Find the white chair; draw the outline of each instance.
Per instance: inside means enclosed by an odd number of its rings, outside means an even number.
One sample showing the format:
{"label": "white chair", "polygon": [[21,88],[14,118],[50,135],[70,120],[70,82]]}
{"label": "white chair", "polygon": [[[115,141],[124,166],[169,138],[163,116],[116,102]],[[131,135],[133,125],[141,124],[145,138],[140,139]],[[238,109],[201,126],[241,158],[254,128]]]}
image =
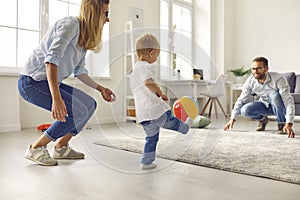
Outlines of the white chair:
{"label": "white chair", "polygon": [[204,106],[203,110],[201,111],[201,115],[203,115],[209,104],[210,102],[210,107],[208,116],[210,119],[213,104],[214,104],[215,110],[216,118],[218,118],[217,107],[217,102],[220,107],[225,117],[227,117],[227,116],[218,98],[222,96],[226,93],[226,89],[225,87],[227,76],[223,74],[219,75],[214,83],[211,83],[211,85],[208,85],[207,91],[201,91],[200,94],[204,96],[208,97],[208,100]]}

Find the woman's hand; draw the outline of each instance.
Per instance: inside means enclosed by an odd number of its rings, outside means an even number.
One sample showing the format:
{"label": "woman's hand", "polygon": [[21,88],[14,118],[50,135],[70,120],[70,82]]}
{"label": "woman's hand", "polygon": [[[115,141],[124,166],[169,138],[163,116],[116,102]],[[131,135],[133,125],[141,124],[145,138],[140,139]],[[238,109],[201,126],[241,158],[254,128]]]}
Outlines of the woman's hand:
{"label": "woman's hand", "polygon": [[101,93],[104,100],[108,102],[112,102],[116,100],[116,97],[114,93],[109,89],[102,86],[98,84],[90,77],[86,74],[82,74],[76,77],[85,84],[97,90]]}
{"label": "woman's hand", "polygon": [[104,100],[108,102],[112,102],[116,100],[116,96],[115,95],[110,89],[106,88],[105,88],[100,91]]}
{"label": "woman's hand", "polygon": [[66,121],[66,118],[68,115],[65,103],[62,98],[57,100],[53,100],[52,107],[52,115],[53,119],[55,119],[59,121],[64,122]]}
{"label": "woman's hand", "polygon": [[64,100],[62,99],[61,94],[59,89],[58,80],[58,73],[57,66],[51,63],[46,63],[46,70],[48,83],[52,98],[52,115],[53,119],[63,122],[67,121],[65,117],[68,116],[68,115]]}

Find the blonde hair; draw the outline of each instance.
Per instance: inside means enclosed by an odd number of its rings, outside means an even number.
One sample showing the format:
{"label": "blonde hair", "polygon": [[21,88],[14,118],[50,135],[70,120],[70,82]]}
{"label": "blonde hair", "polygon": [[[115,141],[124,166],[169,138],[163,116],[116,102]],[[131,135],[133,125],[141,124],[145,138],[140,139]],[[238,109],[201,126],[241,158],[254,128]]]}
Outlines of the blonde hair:
{"label": "blonde hair", "polygon": [[103,7],[104,4],[109,4],[109,0],[82,0],[81,4],[79,17],[80,25],[80,34],[79,38],[78,43],[80,46],[87,50],[91,50],[95,52],[99,51],[102,40],[103,25],[106,20],[104,16],[104,12]]}
{"label": "blonde hair", "polygon": [[144,35],[143,35],[136,40],[136,52],[138,57],[147,55],[153,50],[160,50],[160,45],[157,39],[151,34],[146,34]]}

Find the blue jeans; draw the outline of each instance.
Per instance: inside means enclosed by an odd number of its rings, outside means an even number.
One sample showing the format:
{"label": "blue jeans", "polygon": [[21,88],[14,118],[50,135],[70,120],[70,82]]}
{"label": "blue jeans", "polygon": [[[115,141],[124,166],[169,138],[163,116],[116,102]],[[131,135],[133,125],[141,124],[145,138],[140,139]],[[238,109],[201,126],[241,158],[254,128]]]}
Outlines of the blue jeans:
{"label": "blue jeans", "polygon": [[189,126],[171,114],[171,111],[167,111],[161,116],[157,119],[148,121],[145,121],[141,122],[145,131],[146,135],[146,141],[145,143],[143,156],[141,162],[143,164],[151,164],[155,159],[156,149],[157,143],[159,139],[159,131],[161,127],[163,128],[172,130],[177,131],[183,134],[187,133],[189,129]]}
{"label": "blue jeans", "polygon": [[285,117],[286,113],[286,109],[283,102],[280,94],[276,91],[275,91],[269,94],[269,101],[270,103],[268,107],[263,103],[260,101],[256,101],[249,103],[245,104],[241,109],[241,115],[257,120],[261,120],[263,117],[268,116],[275,115],[276,117],[276,121],[279,123],[285,123],[286,119]]}
{"label": "blue jeans", "polygon": [[[94,112],[97,105],[94,99],[83,92],[82,91],[62,83],[59,86],[59,87],[62,98],[65,103],[68,115],[66,118],[66,122],[55,121],[45,132],[46,136],[53,141],[69,133],[70,133],[74,136],[78,134],[83,128]],[[18,81],[18,89],[21,96],[27,101],[37,106],[45,109],[51,112],[52,108],[52,97],[49,88],[47,80],[39,81],[35,81],[30,77],[21,75]]]}

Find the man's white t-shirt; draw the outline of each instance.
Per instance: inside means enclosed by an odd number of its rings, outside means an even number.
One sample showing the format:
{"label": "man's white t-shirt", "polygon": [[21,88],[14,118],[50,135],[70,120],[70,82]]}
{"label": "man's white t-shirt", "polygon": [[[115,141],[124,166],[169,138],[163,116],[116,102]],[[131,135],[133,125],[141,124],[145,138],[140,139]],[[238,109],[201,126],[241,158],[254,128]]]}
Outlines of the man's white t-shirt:
{"label": "man's white t-shirt", "polygon": [[137,61],[133,70],[130,77],[130,85],[131,91],[133,95],[135,103],[135,107],[138,121],[140,122],[145,121],[156,119],[163,115],[167,111],[171,109],[168,103],[161,98],[156,96],[156,94],[147,88],[144,84],[145,80],[152,79],[157,85],[156,70],[156,66],[145,61]]}

